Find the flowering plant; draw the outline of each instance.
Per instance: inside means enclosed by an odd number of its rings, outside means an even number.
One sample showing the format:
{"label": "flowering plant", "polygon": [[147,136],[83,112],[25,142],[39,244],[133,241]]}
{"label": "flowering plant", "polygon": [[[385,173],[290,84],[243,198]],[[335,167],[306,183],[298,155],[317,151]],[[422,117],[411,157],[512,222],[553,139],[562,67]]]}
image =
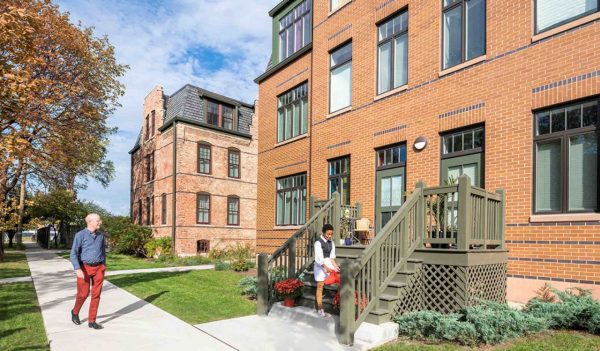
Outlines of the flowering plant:
{"label": "flowering plant", "polygon": [[295,278],[291,278],[277,282],[274,286],[276,295],[280,298],[292,298],[294,299],[302,295],[304,284],[301,280]]}
{"label": "flowering plant", "polygon": [[[354,293],[355,297],[354,302],[356,315],[359,311],[361,312],[365,309],[369,302],[368,297],[366,294],[361,294],[361,298],[359,300],[358,296],[358,292],[356,290]],[[339,310],[341,299],[340,293],[341,292],[337,291],[333,298],[332,302],[334,309]]]}

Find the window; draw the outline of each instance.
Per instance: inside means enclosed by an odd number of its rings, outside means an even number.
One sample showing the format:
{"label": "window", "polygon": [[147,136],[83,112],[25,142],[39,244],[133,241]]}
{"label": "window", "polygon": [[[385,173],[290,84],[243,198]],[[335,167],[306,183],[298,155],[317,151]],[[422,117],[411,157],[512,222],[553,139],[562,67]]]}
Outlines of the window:
{"label": "window", "polygon": [[330,56],[330,112],[334,112],[351,105],[352,85],[352,43],[350,42],[332,52]]}
{"label": "window", "polygon": [[239,206],[240,202],[238,197],[229,196],[227,200],[228,213],[227,220],[227,224],[230,225],[239,225]]}
{"label": "window", "polygon": [[214,102],[215,101],[206,100],[206,122],[209,124],[224,128],[225,129],[233,130],[236,126],[235,115],[235,108],[231,106],[220,103]]}
{"label": "window", "polygon": [[198,240],[197,243],[197,253],[208,253],[210,249],[210,241],[208,240]]}
{"label": "window", "polygon": [[232,178],[240,178],[240,152],[237,150],[230,149],[229,151],[228,149],[228,176]]}
{"label": "window", "polygon": [[140,198],[138,201],[138,210],[137,212],[138,216],[137,221],[139,225],[142,225],[143,221],[142,223],[142,201]]}
{"label": "window", "polygon": [[350,2],[352,0],[330,0],[330,7],[331,11],[333,11]]}
{"label": "window", "polygon": [[151,112],[151,118],[150,116],[151,122],[151,135],[153,136],[155,133],[155,110],[154,110],[152,111]]}
{"label": "window", "polygon": [[284,93],[278,97],[278,121],[277,142],[281,142],[297,136],[307,133],[308,125],[308,83],[306,82]]}
{"label": "window", "polygon": [[146,115],[145,120],[145,133],[144,140],[148,140],[149,138],[150,133],[149,128],[149,115]]}
{"label": "window", "polygon": [[148,197],[146,199],[146,225],[150,225],[151,223],[151,199],[152,198]]}
{"label": "window", "polygon": [[408,56],[408,12],[405,11],[396,15],[378,26],[378,87],[377,92],[380,94],[403,85],[407,84]]}
{"label": "window", "polygon": [[153,152],[147,156],[146,157],[146,181],[150,181],[154,180],[154,152]]}
{"label": "window", "polygon": [[210,195],[201,193],[197,195],[197,224],[210,224]]}
{"label": "window", "polygon": [[311,22],[311,1],[305,0],[293,9],[279,21],[279,62],[280,62],[311,42],[312,27]]}
{"label": "window", "polygon": [[534,141],[535,163],[535,178],[534,213],[545,213],[593,212],[598,210],[598,129],[599,101],[594,100],[563,106],[541,111],[535,113],[535,134]]}
{"label": "window", "polygon": [[472,184],[479,187],[483,187],[484,181],[484,164],[483,160],[484,144],[484,126],[477,126],[455,131],[446,134],[442,136],[442,144],[441,179],[440,184],[444,185],[458,181],[458,179],[461,175],[466,174],[470,177]]}
{"label": "window", "polygon": [[161,224],[163,224],[163,225],[167,223],[167,196],[164,192],[161,196]]}
{"label": "window", "polygon": [[199,143],[198,146],[198,173],[209,174],[211,173],[211,145]]}
{"label": "window", "polygon": [[276,180],[277,194],[276,221],[277,225],[301,225],[305,223],[306,219],[306,174],[300,174],[282,178]]}
{"label": "window", "polygon": [[383,149],[377,150],[377,169],[379,170],[388,168],[393,167],[391,168],[405,165],[406,161],[406,147],[403,143],[403,145],[399,145],[390,147]]}
{"label": "window", "polygon": [[329,197],[337,190],[341,196],[341,203],[348,205],[350,204],[350,156],[344,157],[328,161]]}
{"label": "window", "polygon": [[596,0],[535,0],[535,32],[536,34],[559,26],[598,11],[600,1]]}
{"label": "window", "polygon": [[443,70],[485,54],[486,36],[486,0],[443,0]]}

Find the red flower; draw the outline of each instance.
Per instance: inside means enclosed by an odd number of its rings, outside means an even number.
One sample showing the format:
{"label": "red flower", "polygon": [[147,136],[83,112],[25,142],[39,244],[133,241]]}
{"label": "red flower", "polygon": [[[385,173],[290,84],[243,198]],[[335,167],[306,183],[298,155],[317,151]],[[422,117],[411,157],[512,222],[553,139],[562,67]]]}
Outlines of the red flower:
{"label": "red flower", "polygon": [[[359,300],[357,291],[354,292],[355,297],[354,302],[355,307],[361,311],[361,312],[365,309],[369,302],[368,296],[362,292],[361,297],[359,302]],[[340,304],[341,300],[340,292],[338,291],[337,291],[333,298],[332,302],[333,306],[335,309],[339,309]]]}
{"label": "red flower", "polygon": [[304,283],[298,279],[294,278],[290,278],[282,281],[276,282],[274,286],[277,296],[281,298],[297,298],[302,294],[302,290],[304,286]]}

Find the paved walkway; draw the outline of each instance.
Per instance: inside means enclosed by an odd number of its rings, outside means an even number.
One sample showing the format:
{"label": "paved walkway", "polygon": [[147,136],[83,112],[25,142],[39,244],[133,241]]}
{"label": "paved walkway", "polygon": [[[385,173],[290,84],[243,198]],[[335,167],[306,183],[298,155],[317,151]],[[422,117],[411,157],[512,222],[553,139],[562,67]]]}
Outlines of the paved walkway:
{"label": "paved walkway", "polygon": [[46,330],[52,351],[89,350],[133,351],[138,350],[233,350],[233,348],[164,311],[105,281],[97,320],[106,328],[98,331],[87,327],[87,312],[89,308],[89,298],[81,310],[82,325],[76,326],[70,320],[70,311],[74,304],[76,278],[70,262],[32,244],[28,245],[26,253],[41,309]]}

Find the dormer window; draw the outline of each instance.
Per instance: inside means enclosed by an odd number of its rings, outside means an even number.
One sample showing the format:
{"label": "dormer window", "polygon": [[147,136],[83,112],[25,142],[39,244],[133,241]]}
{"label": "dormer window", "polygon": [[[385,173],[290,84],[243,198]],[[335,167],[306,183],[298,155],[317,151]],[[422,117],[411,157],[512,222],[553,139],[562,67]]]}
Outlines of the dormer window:
{"label": "dormer window", "polygon": [[311,41],[312,28],[311,21],[311,1],[305,0],[290,11],[279,20],[279,62],[283,61],[283,60],[299,50]]}
{"label": "dormer window", "polygon": [[235,107],[218,102],[207,100],[206,115],[206,123],[227,129],[231,130],[235,130],[236,126],[236,122],[234,117],[235,113]]}

